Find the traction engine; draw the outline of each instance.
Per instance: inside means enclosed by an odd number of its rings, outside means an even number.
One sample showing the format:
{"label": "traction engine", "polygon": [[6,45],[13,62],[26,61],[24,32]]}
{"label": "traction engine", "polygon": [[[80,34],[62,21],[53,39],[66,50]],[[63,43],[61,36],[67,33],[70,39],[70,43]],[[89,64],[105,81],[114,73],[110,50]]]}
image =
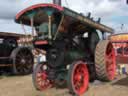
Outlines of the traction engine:
{"label": "traction engine", "polygon": [[[100,24],[99,20],[97,21],[92,20],[89,16],[85,16],[76,12],[65,7],[62,7],[56,4],[36,4],[25,9],[16,15],[16,22],[31,26],[35,29],[37,35],[35,37],[34,35],[33,43],[34,49],[38,51],[39,55],[38,62],[34,68],[33,77],[33,82],[36,89],[39,90],[43,91],[44,90],[52,87],[56,87],[57,85],[62,86],[65,84],[69,89],[70,92],[77,95],[80,95],[86,92],[88,88],[89,82],[95,80],[96,78],[100,80],[106,81],[110,81],[114,79],[115,75],[115,55],[113,47],[110,41],[108,40],[104,40],[105,32],[112,33],[113,33],[113,29],[110,28],[102,24]],[[103,37],[101,38],[99,37],[99,33]]]}

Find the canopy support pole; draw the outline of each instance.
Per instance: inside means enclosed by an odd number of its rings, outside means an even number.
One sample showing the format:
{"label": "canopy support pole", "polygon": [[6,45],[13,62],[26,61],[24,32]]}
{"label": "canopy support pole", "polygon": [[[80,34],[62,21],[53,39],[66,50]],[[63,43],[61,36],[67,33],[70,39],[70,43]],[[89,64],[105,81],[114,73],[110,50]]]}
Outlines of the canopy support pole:
{"label": "canopy support pole", "polygon": [[32,16],[31,20],[31,24],[32,30],[32,38],[34,35],[34,20]]}
{"label": "canopy support pole", "polygon": [[48,33],[49,31],[48,35],[48,38],[51,39],[52,39],[51,28],[51,16],[48,16],[49,20],[49,24],[48,29],[49,27]]}
{"label": "canopy support pole", "polygon": [[61,0],[53,0],[53,3],[61,6]]}
{"label": "canopy support pole", "polygon": [[60,28],[62,24],[64,19],[64,14],[62,17],[59,25],[56,33],[53,40],[55,40],[58,34]]}

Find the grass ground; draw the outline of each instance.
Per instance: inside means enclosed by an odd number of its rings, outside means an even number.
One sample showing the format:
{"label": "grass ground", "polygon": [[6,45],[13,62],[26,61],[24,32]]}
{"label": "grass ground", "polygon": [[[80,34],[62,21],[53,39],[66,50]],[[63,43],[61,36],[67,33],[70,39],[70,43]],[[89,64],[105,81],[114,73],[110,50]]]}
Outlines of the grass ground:
{"label": "grass ground", "polygon": [[[71,96],[68,91],[67,89],[57,89],[55,88],[49,89],[43,92],[36,91],[33,86],[32,82],[31,75],[27,75],[29,76],[1,76],[0,79],[0,96]],[[89,90],[82,96],[128,96],[128,77],[126,76],[121,76],[120,78],[120,75],[117,79],[112,82],[108,83],[101,82],[97,81],[93,83],[90,83]]]}

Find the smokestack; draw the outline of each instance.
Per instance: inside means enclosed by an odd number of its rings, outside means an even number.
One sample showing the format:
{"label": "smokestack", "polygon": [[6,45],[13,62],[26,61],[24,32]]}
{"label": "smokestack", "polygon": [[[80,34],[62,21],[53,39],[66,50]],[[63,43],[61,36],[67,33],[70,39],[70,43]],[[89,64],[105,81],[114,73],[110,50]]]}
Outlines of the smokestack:
{"label": "smokestack", "polygon": [[101,22],[101,18],[98,18],[97,22],[100,23]]}
{"label": "smokestack", "polygon": [[87,18],[91,18],[91,12],[89,12],[87,16]]}
{"label": "smokestack", "polygon": [[61,6],[61,0],[53,0],[53,3]]}

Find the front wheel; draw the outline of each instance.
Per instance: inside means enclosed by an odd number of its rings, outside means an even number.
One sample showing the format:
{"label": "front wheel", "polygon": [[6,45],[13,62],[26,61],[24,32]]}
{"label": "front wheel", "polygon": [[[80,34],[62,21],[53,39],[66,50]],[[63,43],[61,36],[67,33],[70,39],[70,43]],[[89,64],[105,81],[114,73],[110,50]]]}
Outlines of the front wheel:
{"label": "front wheel", "polygon": [[68,87],[71,93],[78,95],[78,96],[86,92],[87,89],[89,84],[89,75],[87,67],[85,63],[81,61],[79,61],[74,63],[70,66],[68,74],[68,78],[67,83],[68,83]]}
{"label": "front wheel", "polygon": [[34,87],[38,90],[42,91],[47,89],[51,87],[52,87],[52,83],[51,82],[48,78],[48,76],[46,70],[45,71],[44,66],[47,66],[44,64],[37,64],[34,68],[32,76]]}

